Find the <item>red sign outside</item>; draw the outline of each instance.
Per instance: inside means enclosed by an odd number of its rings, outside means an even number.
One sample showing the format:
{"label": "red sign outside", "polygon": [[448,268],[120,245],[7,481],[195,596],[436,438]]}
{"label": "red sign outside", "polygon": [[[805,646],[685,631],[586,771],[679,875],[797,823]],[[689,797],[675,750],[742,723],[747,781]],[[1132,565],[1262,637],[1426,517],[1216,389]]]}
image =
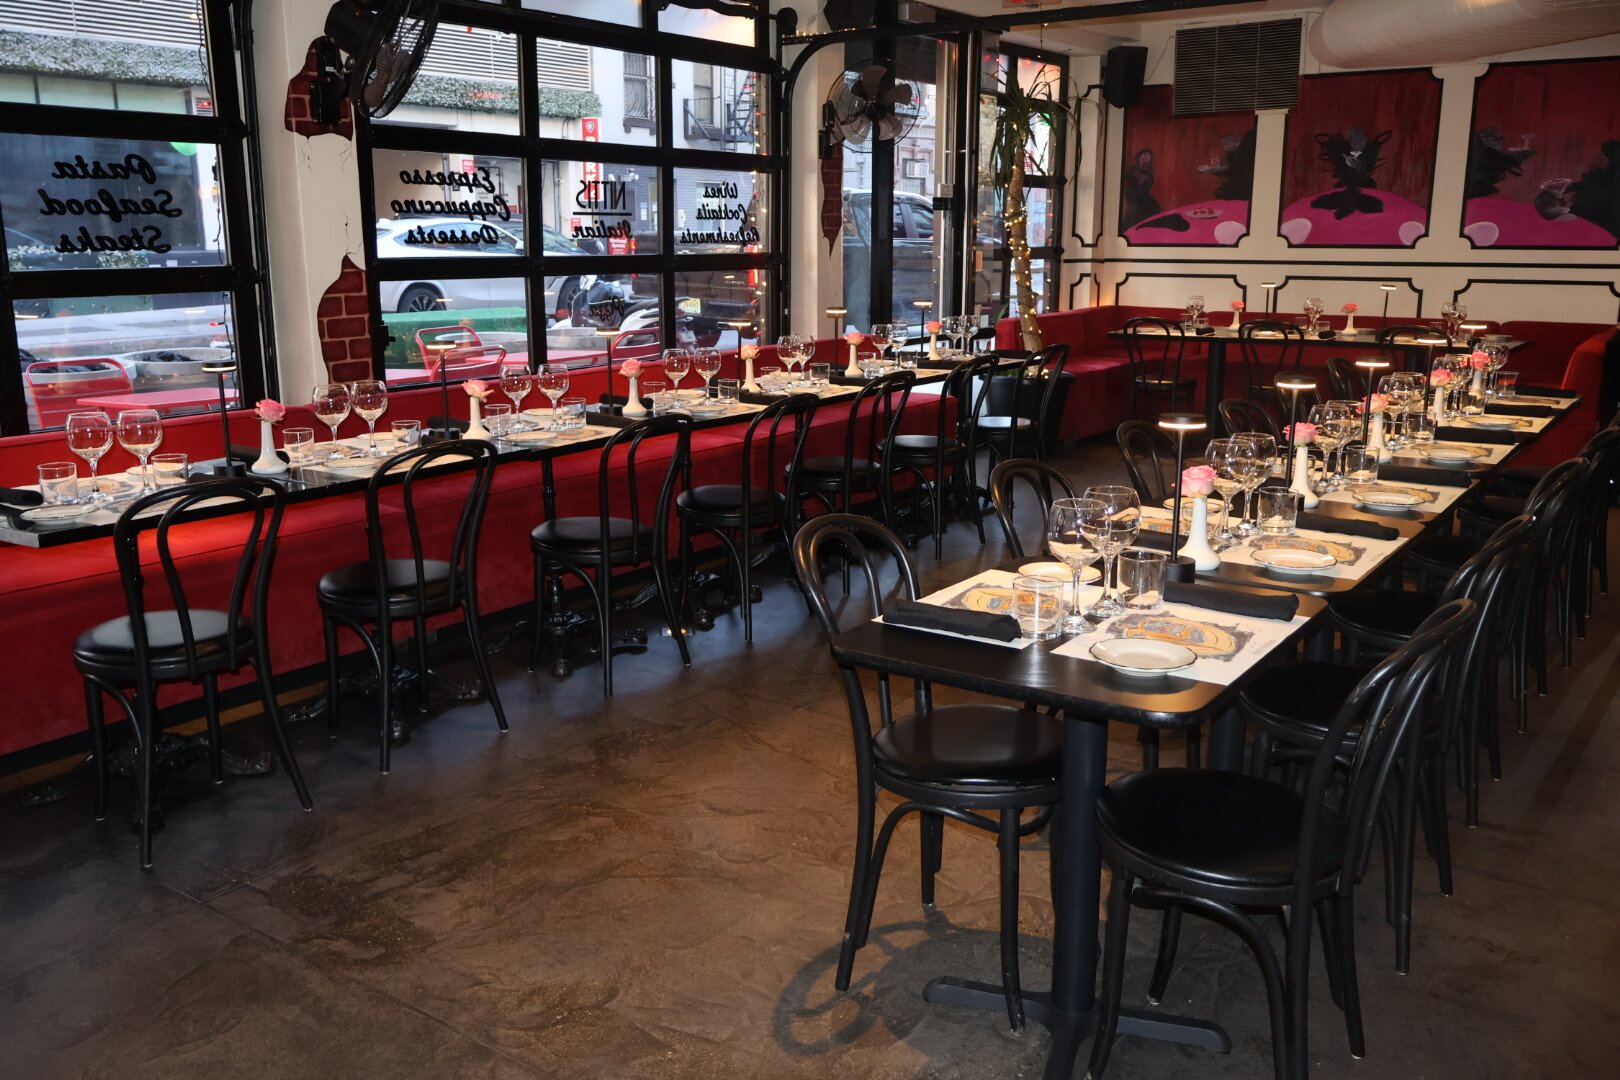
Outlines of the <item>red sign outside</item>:
{"label": "red sign outside", "polygon": [[584,141],[599,141],[600,121],[598,117],[582,117],[581,122],[581,136]]}

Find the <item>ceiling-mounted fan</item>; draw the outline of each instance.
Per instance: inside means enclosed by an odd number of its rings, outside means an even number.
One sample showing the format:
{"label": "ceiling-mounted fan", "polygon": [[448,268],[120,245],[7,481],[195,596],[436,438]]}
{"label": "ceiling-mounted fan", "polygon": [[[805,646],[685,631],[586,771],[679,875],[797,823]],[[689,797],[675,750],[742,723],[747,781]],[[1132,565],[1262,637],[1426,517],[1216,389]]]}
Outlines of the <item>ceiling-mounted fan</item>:
{"label": "ceiling-mounted fan", "polygon": [[844,71],[833,85],[823,106],[824,138],[868,153],[876,142],[891,142],[904,137],[916,123],[922,110],[921,93],[908,75],[894,63],[868,65],[859,71]]}
{"label": "ceiling-mounted fan", "polygon": [[329,10],[324,27],[326,36],[317,44],[317,62],[321,73],[311,90],[312,110],[318,121],[333,125],[341,115],[341,101],[347,97],[355,109],[372,118],[388,115],[408,93],[433,38],[438,22],[439,0],[338,0]]}

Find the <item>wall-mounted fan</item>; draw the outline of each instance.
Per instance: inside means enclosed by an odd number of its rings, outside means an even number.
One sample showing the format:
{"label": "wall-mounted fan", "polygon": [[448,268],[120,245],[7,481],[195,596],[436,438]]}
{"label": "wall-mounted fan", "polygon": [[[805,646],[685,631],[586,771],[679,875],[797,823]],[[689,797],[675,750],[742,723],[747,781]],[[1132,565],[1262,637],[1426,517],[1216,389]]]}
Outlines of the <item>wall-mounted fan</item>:
{"label": "wall-mounted fan", "polygon": [[433,38],[438,20],[439,0],[339,0],[329,10],[325,24],[325,36],[319,44],[318,61],[322,73],[312,90],[312,108],[317,118],[327,123],[336,123],[345,96],[357,110],[375,119],[391,112],[408,93]]}
{"label": "wall-mounted fan", "polygon": [[829,141],[842,143],[858,151],[869,152],[875,142],[892,142],[904,137],[916,123],[922,110],[921,92],[905,72],[892,64],[872,64],[859,71],[844,71],[831,89],[823,108],[825,133]]}

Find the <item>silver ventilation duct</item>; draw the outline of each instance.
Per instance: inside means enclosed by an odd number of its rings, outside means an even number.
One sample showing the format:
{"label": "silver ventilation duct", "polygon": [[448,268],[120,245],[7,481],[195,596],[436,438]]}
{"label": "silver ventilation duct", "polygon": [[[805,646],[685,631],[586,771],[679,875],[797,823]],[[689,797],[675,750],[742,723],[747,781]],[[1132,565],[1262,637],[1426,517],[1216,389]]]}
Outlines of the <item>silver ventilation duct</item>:
{"label": "silver ventilation duct", "polygon": [[1545,45],[1592,38],[1620,32],[1620,0],[1336,0],[1312,25],[1307,46],[1312,56],[1324,64],[1342,68],[1428,66],[1465,62]]}

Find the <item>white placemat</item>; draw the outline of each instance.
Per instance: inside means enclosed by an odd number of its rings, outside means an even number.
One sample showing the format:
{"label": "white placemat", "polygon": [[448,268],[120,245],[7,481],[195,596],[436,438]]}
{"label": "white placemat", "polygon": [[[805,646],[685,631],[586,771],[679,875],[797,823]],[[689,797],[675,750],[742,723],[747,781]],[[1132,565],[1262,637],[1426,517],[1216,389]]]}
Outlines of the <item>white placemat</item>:
{"label": "white placemat", "polygon": [[[1307,619],[1299,615],[1288,621],[1255,618],[1181,604],[1165,604],[1159,612],[1126,614],[1104,622],[1094,632],[1074,637],[1054,650],[1052,654],[1097,663],[1090,653],[1091,645],[1104,639],[1134,637],[1167,641],[1191,648],[1200,657],[1193,665],[1175,676],[1227,686],[1269,655]],[[1149,689],[1162,678],[1120,676]]]}
{"label": "white placemat", "polygon": [[[988,570],[919,598],[919,602],[952,609],[977,611],[1011,615],[1011,587],[1016,575],[1009,571]],[[1021,650],[1036,644],[1035,640],[1021,637],[1012,641],[1003,641],[920,627],[905,627],[923,632]],[[1082,603],[1090,603],[1100,592],[1097,588],[1082,589]],[[881,615],[872,621],[883,622]]]}
{"label": "white placemat", "polygon": [[[1447,509],[1469,489],[1462,487],[1432,486],[1392,481],[1379,481],[1370,485],[1358,485],[1358,487],[1368,487],[1380,490],[1406,492],[1423,498],[1425,502],[1413,507],[1413,510],[1426,513],[1440,513]],[[1329,492],[1321,497],[1324,502],[1338,502],[1354,506],[1357,500],[1353,490]],[[1378,513],[1370,509],[1364,512]]]}
{"label": "white placemat", "polygon": [[[1497,464],[1504,460],[1516,448],[1514,444],[1487,444],[1450,440],[1437,440],[1441,445],[1452,446],[1470,446],[1486,452],[1474,460],[1474,464]],[[1445,468],[1448,466],[1435,463],[1424,456],[1421,451],[1410,447],[1404,447],[1393,454],[1394,463],[1405,465],[1413,464],[1438,468]]]}

